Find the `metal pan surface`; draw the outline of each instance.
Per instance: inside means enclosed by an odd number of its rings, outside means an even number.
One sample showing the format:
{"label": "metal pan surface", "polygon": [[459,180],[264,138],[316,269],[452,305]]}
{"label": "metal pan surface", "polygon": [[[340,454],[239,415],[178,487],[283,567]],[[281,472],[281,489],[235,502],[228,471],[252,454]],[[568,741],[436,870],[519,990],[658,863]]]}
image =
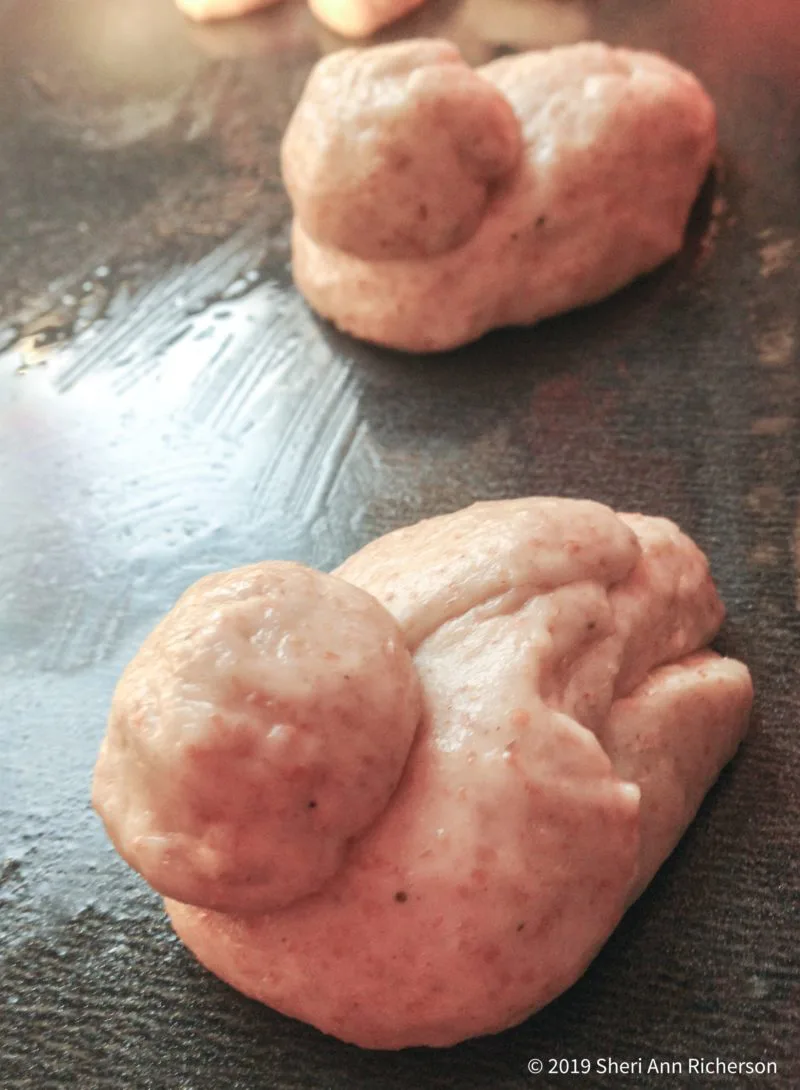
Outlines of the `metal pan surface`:
{"label": "metal pan surface", "polygon": [[[453,38],[474,63],[510,51],[591,37],[661,50],[698,73],[718,103],[721,129],[720,166],[698,204],[684,252],[671,264],[599,306],[530,329],[500,332],[439,359],[410,358],[355,343],[314,318],[292,288],[288,246],[289,207],[277,171],[279,138],[311,65],[340,42],[320,30],[299,1],[223,28],[190,28],[165,0],[0,1],[0,1054],[3,1088],[226,1090],[582,1087],[791,1087],[800,1085],[800,970],[797,959],[800,819],[798,500],[800,262],[800,6],[793,0],[471,0],[431,3],[385,36],[436,34]],[[578,985],[514,1031],[440,1052],[366,1053],[339,1043],[244,999],[202,970],[171,934],[158,900],[115,855],[88,803],[91,772],[115,680],[149,629],[200,574],[268,557],[291,558],[329,569],[377,533],[475,500],[538,493],[584,496],[675,518],[707,551],[730,614],[721,644],[751,665],[758,695],[752,731],[678,849]],[[775,1062],[774,1073],[725,1075],[689,1068],[690,1059]],[[647,1072],[652,1059],[683,1067]]]}

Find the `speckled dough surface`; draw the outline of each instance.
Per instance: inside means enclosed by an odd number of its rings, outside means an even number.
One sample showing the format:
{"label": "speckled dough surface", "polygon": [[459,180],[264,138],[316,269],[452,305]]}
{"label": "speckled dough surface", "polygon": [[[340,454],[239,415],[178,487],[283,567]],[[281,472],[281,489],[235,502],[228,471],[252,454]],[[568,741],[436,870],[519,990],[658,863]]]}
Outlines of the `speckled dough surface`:
{"label": "speckled dough surface", "polygon": [[680,249],[692,204],[709,169],[717,143],[714,104],[695,78],[661,56],[588,43],[501,59],[472,71],[449,42],[420,41],[336,54],[322,61],[312,74],[283,141],[283,175],[294,206],[293,269],[297,285],[315,309],[345,331],[369,341],[413,352],[450,350],[498,326],[526,324],[599,300],[664,262]]}
{"label": "speckled dough surface", "polygon": [[[571,985],[672,849],[744,733],[753,693],[746,667],[703,650],[716,633],[724,613],[701,552],[667,520],[616,515],[596,503],[532,498],[484,504],[392,533],[347,560],[335,578],[271,563],[203,581],[158,628],[122,678],[98,767],[95,797],[111,834],[131,863],[163,892],[177,932],[207,966],[243,992],[345,1039],[373,1049],[448,1044],[513,1026]],[[413,653],[416,675],[397,645]]]}

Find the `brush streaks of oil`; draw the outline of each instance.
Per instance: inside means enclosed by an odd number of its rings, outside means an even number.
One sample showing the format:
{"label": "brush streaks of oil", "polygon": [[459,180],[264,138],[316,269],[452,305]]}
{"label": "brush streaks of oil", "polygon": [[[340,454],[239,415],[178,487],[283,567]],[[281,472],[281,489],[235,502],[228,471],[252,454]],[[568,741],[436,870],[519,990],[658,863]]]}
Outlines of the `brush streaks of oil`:
{"label": "brush streaks of oil", "polygon": [[[138,290],[119,282],[95,320],[80,328],[71,315],[72,340],[52,339],[45,366],[31,372],[25,331],[5,353],[22,369],[5,423],[0,410],[0,472],[7,483],[1,498],[0,543],[5,559],[0,580],[0,669],[14,670],[24,663],[39,670],[72,672],[112,656],[122,632],[150,602],[174,598],[193,579],[236,556],[244,562],[282,554],[329,567],[341,560],[360,514],[381,485],[381,455],[359,413],[359,383],[349,362],[339,356],[297,295],[265,277],[258,264],[257,234],[244,231],[209,253],[199,265],[171,269]],[[59,502],[69,492],[81,496],[79,510]],[[65,305],[80,313],[81,299],[66,297]]]}
{"label": "brush streaks of oil", "polygon": [[[382,489],[382,454],[360,412],[360,378],[296,295],[270,275],[263,256],[276,239],[265,235],[262,221],[242,230],[193,265],[177,265],[147,275],[101,266],[73,287],[58,286],[60,303],[15,329],[0,358],[6,401],[0,401],[0,670],[8,723],[18,724],[4,769],[0,820],[12,829],[0,900],[12,899],[16,912],[47,919],[49,927],[84,911],[111,911],[119,921],[142,907],[139,883],[121,868],[89,806],[88,778],[113,687],[132,650],[187,585],[212,570],[278,556],[332,568],[347,554],[364,513]],[[57,684],[58,706],[50,710],[48,693]],[[31,697],[30,677],[40,677],[38,697]]]}

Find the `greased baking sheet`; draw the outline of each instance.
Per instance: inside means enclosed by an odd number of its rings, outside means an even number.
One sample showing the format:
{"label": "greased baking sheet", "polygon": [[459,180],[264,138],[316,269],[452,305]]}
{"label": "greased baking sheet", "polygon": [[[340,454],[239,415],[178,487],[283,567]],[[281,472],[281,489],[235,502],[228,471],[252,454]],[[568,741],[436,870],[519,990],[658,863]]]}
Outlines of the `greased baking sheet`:
{"label": "greased baking sheet", "polygon": [[[434,1088],[796,1086],[800,1081],[800,973],[797,960],[800,810],[798,718],[798,322],[800,318],[800,7],[792,0],[432,1],[383,37],[444,34],[475,64],[510,50],[593,37],[662,51],[698,73],[720,111],[720,165],[699,202],[678,260],[601,305],[530,329],[501,332],[443,358],[410,358],[355,343],[316,319],[291,288],[288,205],[278,174],[279,138],[312,63],[342,42],[317,28],[301,2],[222,28],[192,28],[163,0],[0,1],[0,1028],[0,1085],[7,1088],[246,1089]],[[477,500],[535,493],[583,496],[675,518],[708,552],[730,616],[719,644],[750,664],[758,693],[752,731],[676,852],[578,985],[515,1031],[441,1052],[363,1053],[249,1002],[203,971],[172,936],[156,896],[116,857],[88,803],[91,771],[114,681],[150,627],[201,573],[269,557],[292,558],[328,569],[379,532]],[[716,1062],[773,1062],[776,1072],[720,1074]]]}

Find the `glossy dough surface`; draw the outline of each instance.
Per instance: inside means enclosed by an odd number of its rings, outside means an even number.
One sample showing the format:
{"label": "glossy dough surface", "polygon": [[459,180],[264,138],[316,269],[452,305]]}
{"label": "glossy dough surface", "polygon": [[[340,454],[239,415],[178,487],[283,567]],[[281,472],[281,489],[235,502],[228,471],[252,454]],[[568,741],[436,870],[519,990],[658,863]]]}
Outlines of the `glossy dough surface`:
{"label": "glossy dough surface", "polygon": [[601,299],[673,256],[681,247],[690,210],[711,163],[717,142],[714,104],[694,76],[659,55],[586,43],[504,58],[472,71],[450,43],[421,40],[334,54],[318,62],[283,140],[283,174],[294,206],[293,267],[296,284],[316,310],[344,330],[366,340],[409,351],[426,352],[454,348],[500,326],[530,323]]}
{"label": "glossy dough surface", "polygon": [[[516,1024],[575,982],[682,834],[711,783],[735,751],[744,732],[753,694],[746,667],[704,649],[721,624],[724,612],[701,551],[668,520],[616,514],[597,503],[557,499],[526,499],[482,504],[387,535],[348,559],[333,580],[357,589],[387,618],[385,626],[364,606],[370,629],[362,635],[330,615],[326,635],[308,640],[309,670],[317,680],[332,672],[324,691],[337,691],[343,671],[338,661],[316,657],[329,644],[365,657],[360,686],[366,686],[376,650],[398,630],[413,662],[421,691],[395,649],[386,711],[402,726],[389,742],[394,760],[405,762],[399,784],[369,826],[349,841],[336,872],[314,892],[271,911],[243,915],[167,900],[175,930],[207,967],[250,996],[348,1041],[375,1048],[448,1044]],[[256,694],[267,689],[272,649],[243,672],[238,636],[202,669],[206,693],[225,692],[229,677],[246,678]],[[200,808],[209,786],[183,777],[174,734],[164,733],[162,759],[176,770],[172,785],[145,785],[144,791],[167,793],[161,808],[182,808],[174,796],[186,788]],[[218,734],[217,789],[235,795],[257,772],[226,757],[227,727]],[[333,767],[350,767],[342,749],[358,737],[321,723],[313,732],[333,746]],[[173,663],[143,660],[137,670],[160,671],[149,690],[174,694]],[[134,733],[128,678],[113,714],[129,716],[127,733]],[[337,783],[347,809],[360,795],[351,779]],[[191,733],[194,707],[171,710]],[[101,768],[121,737],[113,722]],[[257,569],[268,587],[277,577],[274,564]],[[419,715],[413,741],[406,729],[411,708]],[[326,576],[315,588],[327,602]],[[115,753],[116,763],[130,761],[130,752]],[[296,610],[313,619],[307,600]]]}

